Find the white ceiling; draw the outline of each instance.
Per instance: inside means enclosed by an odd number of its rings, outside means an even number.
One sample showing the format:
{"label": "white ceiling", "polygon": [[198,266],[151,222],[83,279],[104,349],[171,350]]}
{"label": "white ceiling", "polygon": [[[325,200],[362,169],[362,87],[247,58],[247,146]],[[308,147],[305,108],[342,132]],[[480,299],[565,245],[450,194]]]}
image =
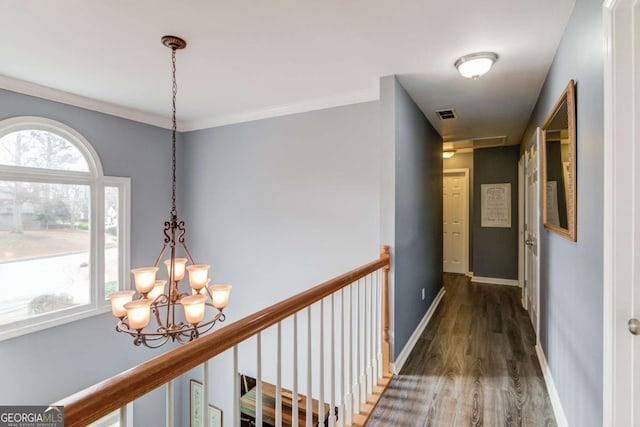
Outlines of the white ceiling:
{"label": "white ceiling", "polygon": [[[159,43],[163,34],[175,34],[187,39],[188,49],[178,52],[178,114],[182,129],[188,130],[375,99],[378,98],[379,76],[398,74],[403,85],[447,141],[490,136],[508,136],[508,143],[518,143],[544,79],[575,0],[309,0],[235,1],[192,0],[185,2],[161,0],[55,0],[0,0],[0,59],[0,87],[50,97],[155,124],[169,126],[170,104],[170,51]],[[489,50],[501,56],[490,74],[476,81],[460,78],[452,63],[463,54]],[[454,107],[460,117],[443,127],[433,113],[434,109]],[[30,83],[65,92],[49,91]]]}

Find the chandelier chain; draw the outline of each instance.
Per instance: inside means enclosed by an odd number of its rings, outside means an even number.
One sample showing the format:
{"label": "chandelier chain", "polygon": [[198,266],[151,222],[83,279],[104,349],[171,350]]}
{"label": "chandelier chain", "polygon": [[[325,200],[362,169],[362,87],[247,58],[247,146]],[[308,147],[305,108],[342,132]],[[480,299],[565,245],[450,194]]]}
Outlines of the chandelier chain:
{"label": "chandelier chain", "polygon": [[177,83],[176,78],[176,48],[172,46],[172,201],[171,218],[173,219],[177,218],[176,197],[176,135],[177,131],[176,110]]}
{"label": "chandelier chain", "polygon": [[[135,346],[143,345],[150,348],[157,348],[170,341],[182,343],[192,341],[213,328],[215,324],[226,321],[222,310],[226,307],[231,285],[209,285],[210,280],[208,277],[209,265],[195,263],[185,243],[185,222],[178,219],[176,199],[177,186],[176,171],[177,122],[176,103],[178,89],[176,75],[176,51],[186,47],[186,41],[176,36],[167,35],[162,37],[162,43],[172,51],[172,186],[170,219],[164,222],[164,243],[153,267],[132,268],[136,289],[111,293],[112,312],[119,320],[115,330],[128,334],[133,337]],[[167,268],[168,280],[156,280],[159,265],[167,250],[171,256],[163,262]],[[188,273],[189,289],[186,293],[181,290],[180,282],[185,279]],[[157,323],[157,327],[146,329],[153,317]],[[177,258],[177,252],[182,246],[185,258]],[[176,307],[183,305],[182,315],[176,316]],[[207,308],[217,310],[217,314],[207,313]],[[133,299],[137,292],[139,298]]]}

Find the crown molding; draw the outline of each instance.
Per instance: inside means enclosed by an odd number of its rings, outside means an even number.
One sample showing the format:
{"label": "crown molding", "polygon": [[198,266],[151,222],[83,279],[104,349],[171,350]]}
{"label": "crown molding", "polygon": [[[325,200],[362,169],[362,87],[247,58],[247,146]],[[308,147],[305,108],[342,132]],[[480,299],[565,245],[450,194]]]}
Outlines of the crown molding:
{"label": "crown molding", "polygon": [[[326,97],[317,98],[297,103],[286,104],[250,111],[217,116],[194,120],[184,120],[178,121],[178,131],[183,132],[199,130],[233,124],[329,108],[377,100],[379,99],[379,89],[377,84],[366,90]],[[166,117],[98,100],[6,76],[0,75],[0,88],[19,93],[102,113],[170,130],[170,120]]]}
{"label": "crown molding", "polygon": [[[0,75],[0,89],[3,89],[60,103],[106,114],[150,125],[167,129],[171,128],[169,118],[159,115],[145,112],[138,110],[75,94],[6,76]],[[180,123],[177,127],[181,128]]]}
{"label": "crown molding", "polygon": [[212,117],[189,121],[184,121],[184,126],[182,130],[186,132],[258,120],[324,109],[378,100],[379,98],[379,88],[376,84],[375,86],[363,91],[354,92],[327,97],[317,98],[297,103],[286,104],[250,111]]}

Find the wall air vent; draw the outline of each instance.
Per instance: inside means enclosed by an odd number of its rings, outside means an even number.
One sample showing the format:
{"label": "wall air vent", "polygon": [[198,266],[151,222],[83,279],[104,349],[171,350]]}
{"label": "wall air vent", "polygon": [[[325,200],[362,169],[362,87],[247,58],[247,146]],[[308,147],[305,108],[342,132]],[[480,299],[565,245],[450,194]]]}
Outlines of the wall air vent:
{"label": "wall air vent", "polygon": [[446,109],[444,110],[435,111],[437,115],[440,120],[448,120],[457,118],[457,115],[454,109]]}

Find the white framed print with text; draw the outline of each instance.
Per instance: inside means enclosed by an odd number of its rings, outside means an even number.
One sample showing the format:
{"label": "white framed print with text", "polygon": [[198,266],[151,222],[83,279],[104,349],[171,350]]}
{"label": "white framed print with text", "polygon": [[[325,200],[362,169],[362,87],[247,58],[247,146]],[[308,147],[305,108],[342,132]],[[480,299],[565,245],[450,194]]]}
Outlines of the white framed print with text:
{"label": "white framed print with text", "polygon": [[504,228],[511,228],[511,183],[498,183],[494,184],[481,184],[481,227]]}

